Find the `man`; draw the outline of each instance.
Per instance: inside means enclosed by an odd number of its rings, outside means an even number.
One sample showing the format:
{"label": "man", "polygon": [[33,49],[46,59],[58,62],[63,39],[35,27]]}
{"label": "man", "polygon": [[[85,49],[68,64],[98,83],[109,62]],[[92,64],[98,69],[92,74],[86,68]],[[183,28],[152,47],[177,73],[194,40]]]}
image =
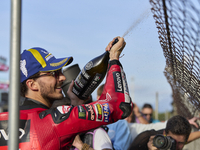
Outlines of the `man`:
{"label": "man", "polygon": [[155,136],[156,135],[161,134],[165,136],[169,136],[173,138],[176,142],[176,150],[182,150],[182,149],[186,143],[188,143],[200,137],[200,133],[199,131],[190,133],[191,131],[191,126],[188,120],[185,118],[179,115],[173,117],[168,120],[165,129],[157,130],[158,131],[152,130],[144,131],[138,135],[130,146],[128,150],[133,150],[131,149],[138,150],[159,150],[153,144],[153,140]]}
{"label": "man", "polygon": [[[69,57],[57,59],[50,53],[44,49],[36,47],[25,51],[21,54],[20,66],[21,74],[21,95],[26,98],[23,104],[20,108],[20,127],[19,148],[24,149],[51,150],[66,149],[70,148],[75,137],[79,133],[85,132],[91,129],[96,128],[102,125],[108,124],[124,118],[128,116],[132,110],[132,106],[129,94],[126,90],[127,86],[125,74],[119,61],[119,55],[125,46],[125,42],[123,38],[117,37],[119,41],[113,46],[112,45],[115,39],[110,42],[106,48],[107,51],[110,51],[110,56],[109,69],[108,69],[104,94],[100,100],[89,104],[83,104],[75,107],[71,106],[60,106],[50,109],[54,101],[59,99],[63,99],[63,96],[61,87],[64,80],[66,79],[61,70],[66,65],[71,63],[73,58]],[[7,136],[8,118],[8,113],[2,113],[0,116],[0,128]],[[71,100],[71,104],[77,104],[81,101],[72,91],[72,89],[74,82],[72,82],[69,87],[68,94]],[[9,139],[5,136],[0,138],[0,150],[7,149],[7,141]],[[119,85],[125,87],[123,92],[114,91]],[[82,145],[82,149],[88,148],[88,145]],[[117,81],[122,80],[119,82],[115,82],[117,77]]]}
{"label": "man", "polygon": [[152,123],[161,122],[158,120],[153,119],[153,109],[151,105],[147,103],[145,103],[142,108],[142,113],[149,123]]}

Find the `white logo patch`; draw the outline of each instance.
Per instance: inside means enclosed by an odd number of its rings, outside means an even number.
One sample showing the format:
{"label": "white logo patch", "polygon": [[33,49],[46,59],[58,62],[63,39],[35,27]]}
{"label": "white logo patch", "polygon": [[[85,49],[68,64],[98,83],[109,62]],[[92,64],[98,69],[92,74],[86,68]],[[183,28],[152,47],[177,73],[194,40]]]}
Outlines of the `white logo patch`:
{"label": "white logo patch", "polygon": [[25,66],[26,66],[26,60],[24,59],[25,60],[20,60],[20,69],[25,76],[27,77],[28,76],[28,72]]}
{"label": "white logo patch", "polygon": [[102,100],[97,100],[100,101],[107,102],[111,100],[112,100],[112,98],[109,93],[106,93],[106,99]]}
{"label": "white logo patch", "polygon": [[52,54],[50,55],[46,58],[46,62],[47,61],[54,56]]}
{"label": "white logo patch", "polygon": [[86,70],[88,70],[92,68],[93,66],[93,62],[91,61],[87,63],[85,67]]}
{"label": "white logo patch", "polygon": [[61,114],[64,114],[69,112],[71,108],[71,106],[61,105],[63,106],[58,106],[57,108]]}
{"label": "white logo patch", "polygon": [[43,52],[44,54],[48,54],[50,53],[43,50],[40,51]]}

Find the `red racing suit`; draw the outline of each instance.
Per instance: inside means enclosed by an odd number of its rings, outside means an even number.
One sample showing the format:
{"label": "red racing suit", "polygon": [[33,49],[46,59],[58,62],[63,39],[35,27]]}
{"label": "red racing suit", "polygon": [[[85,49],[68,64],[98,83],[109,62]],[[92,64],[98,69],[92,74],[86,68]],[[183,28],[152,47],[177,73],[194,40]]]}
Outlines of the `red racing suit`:
{"label": "red racing suit", "polygon": [[[91,129],[97,128],[97,127],[115,122],[120,119],[123,119],[129,116],[132,110],[133,106],[129,93],[126,79],[125,74],[119,61],[117,60],[109,61],[109,65],[107,74],[106,81],[103,92],[99,100],[88,104],[85,104],[74,107],[65,105],[54,108],[48,108],[42,104],[34,100],[26,98],[25,102],[20,108],[20,114],[19,137],[19,149],[22,150],[65,150],[70,148],[72,144],[74,138],[77,134],[85,132]],[[7,144],[8,142],[8,112],[0,113],[0,149],[4,150],[8,148]]]}

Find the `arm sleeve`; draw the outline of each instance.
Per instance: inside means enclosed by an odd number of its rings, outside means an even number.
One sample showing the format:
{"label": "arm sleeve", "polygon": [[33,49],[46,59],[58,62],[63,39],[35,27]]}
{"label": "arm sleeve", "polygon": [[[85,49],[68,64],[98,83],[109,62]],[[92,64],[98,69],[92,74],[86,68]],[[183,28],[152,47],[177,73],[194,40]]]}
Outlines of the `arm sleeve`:
{"label": "arm sleeve", "polygon": [[166,126],[167,121],[163,122],[155,123],[147,124],[131,123],[129,123],[130,131],[131,131],[131,135],[133,140],[135,139],[137,135],[147,130],[156,129],[154,130],[159,130],[165,128]]}
{"label": "arm sleeve", "polygon": [[158,131],[153,130],[145,131],[139,134],[131,144],[129,148],[127,149],[129,150],[133,150],[131,149],[138,150],[148,150],[148,148],[147,144],[149,141],[149,139],[152,135],[161,134],[163,133],[163,129]]}
{"label": "arm sleeve", "polygon": [[115,150],[127,150],[132,141],[132,136],[131,138],[130,130],[128,124],[126,120],[120,120],[112,124],[108,125],[109,131],[108,129],[108,134],[112,142],[113,146]]}
{"label": "arm sleeve", "polygon": [[148,150],[147,144],[151,135],[151,132],[153,131],[147,131],[140,133],[131,144],[129,148],[127,149],[129,150],[133,150],[131,149],[138,150]]}
{"label": "arm sleeve", "polygon": [[128,86],[125,73],[123,70],[121,63],[117,60],[111,60],[109,64],[107,77],[106,80],[102,94],[99,99],[98,101],[99,103],[104,102],[109,102],[110,107],[112,110],[111,118],[114,120],[110,122],[115,122],[120,119],[123,119],[127,117],[131,114],[133,108],[133,104],[130,97],[129,92]]}

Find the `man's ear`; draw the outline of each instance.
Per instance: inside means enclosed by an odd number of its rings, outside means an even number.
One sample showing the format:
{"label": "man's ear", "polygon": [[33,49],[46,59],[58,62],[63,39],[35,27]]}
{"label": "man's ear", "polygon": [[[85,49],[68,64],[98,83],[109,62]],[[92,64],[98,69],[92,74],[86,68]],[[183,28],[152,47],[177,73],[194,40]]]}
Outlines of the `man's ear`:
{"label": "man's ear", "polygon": [[31,79],[29,79],[26,81],[26,85],[29,86],[27,87],[33,91],[37,91],[38,89],[38,84],[35,80]]}

